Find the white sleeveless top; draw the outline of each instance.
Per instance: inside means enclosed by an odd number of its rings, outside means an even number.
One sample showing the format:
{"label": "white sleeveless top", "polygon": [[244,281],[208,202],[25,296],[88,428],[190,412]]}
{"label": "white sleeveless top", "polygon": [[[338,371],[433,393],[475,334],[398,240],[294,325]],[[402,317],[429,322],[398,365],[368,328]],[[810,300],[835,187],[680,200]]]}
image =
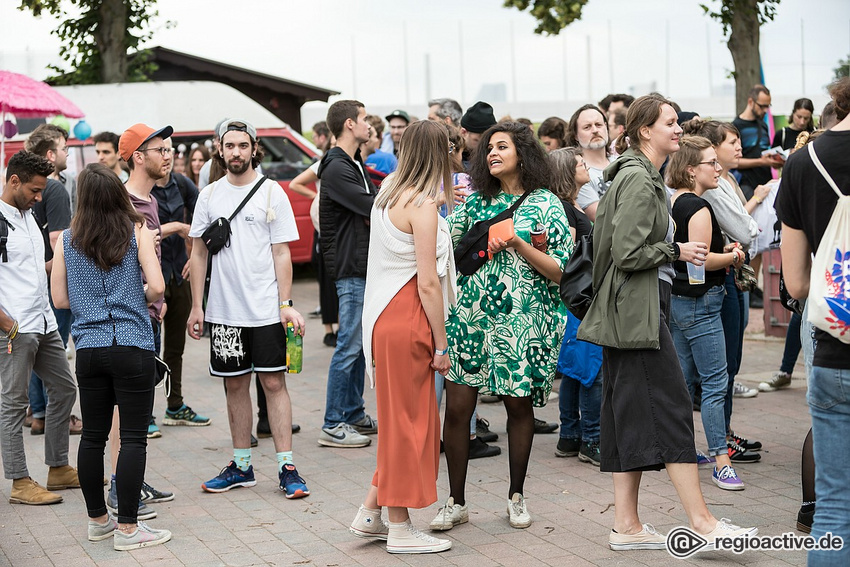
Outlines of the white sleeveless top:
{"label": "white sleeveless top", "polygon": [[[413,235],[398,229],[391,221],[388,215],[388,209],[373,207],[371,214],[371,226],[367,274],[362,317],[363,337],[363,347],[366,363],[366,371],[369,376],[371,387],[374,388],[374,376],[372,352],[372,336],[375,324],[383,311],[393,298],[417,272],[416,258]],[[443,293],[444,318],[448,318],[449,306],[456,304],[456,276],[452,242],[448,226],[444,218],[438,216],[438,231],[436,245],[436,266]]]}

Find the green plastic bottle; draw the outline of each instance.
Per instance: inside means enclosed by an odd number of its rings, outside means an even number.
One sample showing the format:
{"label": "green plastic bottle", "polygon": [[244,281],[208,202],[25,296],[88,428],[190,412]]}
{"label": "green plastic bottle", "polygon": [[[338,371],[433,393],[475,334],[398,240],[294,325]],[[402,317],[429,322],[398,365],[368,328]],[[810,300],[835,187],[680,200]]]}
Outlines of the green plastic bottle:
{"label": "green plastic bottle", "polygon": [[286,354],[288,373],[299,373],[302,371],[303,357],[303,337],[299,334],[295,334],[294,326],[291,322],[287,324],[286,334],[287,332]]}

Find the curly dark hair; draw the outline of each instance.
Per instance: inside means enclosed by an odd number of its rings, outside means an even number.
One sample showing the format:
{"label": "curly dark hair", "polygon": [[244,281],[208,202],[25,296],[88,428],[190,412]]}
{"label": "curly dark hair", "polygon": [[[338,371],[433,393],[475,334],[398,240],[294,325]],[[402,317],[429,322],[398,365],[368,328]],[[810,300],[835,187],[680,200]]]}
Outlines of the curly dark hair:
{"label": "curly dark hair", "polygon": [[22,184],[28,183],[35,176],[47,177],[54,172],[54,167],[51,162],[44,157],[34,153],[25,150],[21,150],[12,156],[8,163],[6,171],[6,182],[10,180],[12,175],[16,175]]}
{"label": "curly dark hair", "polygon": [[520,169],[520,184],[525,192],[544,187],[548,187],[550,178],[550,167],[544,150],[536,140],[528,126],[517,122],[505,122],[494,125],[483,133],[476,149],[472,154],[470,161],[470,175],[473,185],[480,194],[492,197],[501,192],[501,181],[490,174],[487,158],[489,151],[490,140],[494,134],[502,132],[509,134],[515,147]]}

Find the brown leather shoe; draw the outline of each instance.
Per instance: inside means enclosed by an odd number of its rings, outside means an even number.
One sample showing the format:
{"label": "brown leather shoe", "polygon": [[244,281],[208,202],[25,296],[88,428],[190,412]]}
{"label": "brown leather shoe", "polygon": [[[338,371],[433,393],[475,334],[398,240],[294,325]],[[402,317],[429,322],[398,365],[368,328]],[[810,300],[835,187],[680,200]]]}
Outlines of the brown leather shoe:
{"label": "brown leather shoe", "polygon": [[24,427],[31,427],[33,419],[32,411],[31,407],[28,406],[26,415],[24,423]]}
{"label": "brown leather shoe", "polygon": [[31,435],[40,435],[44,434],[45,422],[44,418],[33,418],[31,425]]}
{"label": "brown leather shoe", "polygon": [[80,488],[77,470],[69,465],[55,467],[50,467],[47,479],[47,490],[58,490],[74,488]]}
{"label": "brown leather shoe", "polygon": [[9,501],[11,503],[33,505],[46,505],[59,503],[63,501],[62,496],[54,494],[50,492],[29,477],[18,479],[14,479]]}
{"label": "brown leather shoe", "polygon": [[69,434],[74,435],[79,435],[82,433],[83,425],[82,420],[77,416],[72,414],[70,417],[69,426]]}

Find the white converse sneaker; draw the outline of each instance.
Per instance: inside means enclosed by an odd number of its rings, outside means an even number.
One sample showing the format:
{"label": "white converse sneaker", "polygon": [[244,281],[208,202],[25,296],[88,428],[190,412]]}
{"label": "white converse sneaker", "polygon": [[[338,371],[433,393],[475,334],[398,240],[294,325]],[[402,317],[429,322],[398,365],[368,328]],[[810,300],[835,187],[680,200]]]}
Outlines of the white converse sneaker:
{"label": "white converse sneaker", "polygon": [[449,540],[435,538],[420,531],[411,524],[410,520],[403,523],[390,523],[387,544],[387,551],[390,553],[432,553],[444,551],[450,549],[453,543]]}
{"label": "white converse sneaker", "polygon": [[508,500],[508,505],[507,510],[511,527],[521,529],[528,528],[532,522],[531,517],[527,510],[526,502],[522,494],[514,493],[510,500]]}
{"label": "white converse sneaker", "polygon": [[429,525],[429,529],[435,531],[444,531],[449,530],[456,525],[468,522],[468,504],[461,505],[455,503],[453,497],[449,497],[444,506],[440,508],[436,516]]}
{"label": "white converse sneaker", "polygon": [[387,540],[388,536],[389,527],[381,518],[381,511],[369,509],[361,505],[355,518],[349,528],[350,532],[356,536],[369,539]]}

